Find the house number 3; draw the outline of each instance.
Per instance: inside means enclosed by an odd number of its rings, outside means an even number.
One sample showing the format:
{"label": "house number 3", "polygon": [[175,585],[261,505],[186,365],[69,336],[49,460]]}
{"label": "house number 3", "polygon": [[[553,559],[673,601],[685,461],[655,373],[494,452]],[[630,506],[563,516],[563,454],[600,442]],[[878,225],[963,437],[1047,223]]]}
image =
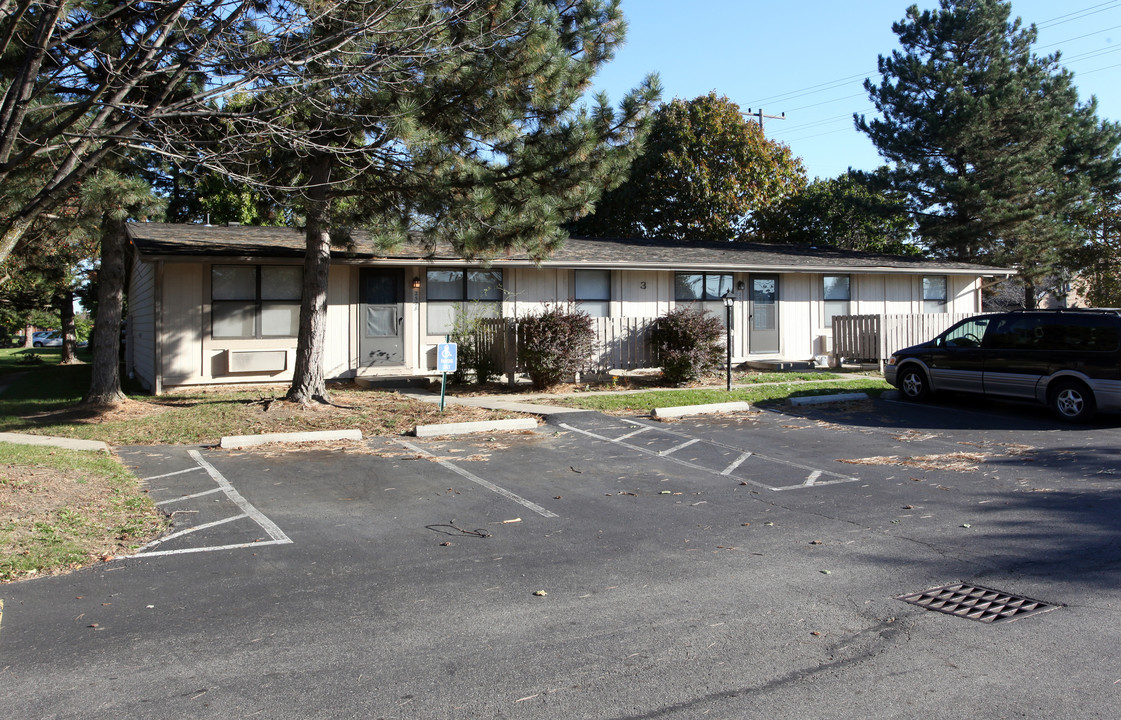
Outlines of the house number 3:
{"label": "house number 3", "polygon": [[641,281],[640,284],[640,289],[644,289],[643,290],[647,289],[647,282],[645,281]]}

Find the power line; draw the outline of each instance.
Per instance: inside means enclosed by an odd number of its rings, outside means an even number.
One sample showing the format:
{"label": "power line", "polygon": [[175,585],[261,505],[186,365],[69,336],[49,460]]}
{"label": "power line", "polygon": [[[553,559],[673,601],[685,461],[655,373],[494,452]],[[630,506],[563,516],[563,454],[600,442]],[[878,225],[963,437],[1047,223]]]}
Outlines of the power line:
{"label": "power line", "polygon": [[[760,99],[750,104],[754,105],[771,104],[782,101],[787,101],[841,87],[856,79],[862,79],[877,74],[878,70],[851,75]],[[1037,28],[1050,27],[1086,17],[1121,6],[1121,0],[1111,0],[1111,2],[1102,3],[1061,15],[1035,24]],[[1116,29],[1121,26],[1112,27],[1037,48],[1044,49],[1058,45]]]}

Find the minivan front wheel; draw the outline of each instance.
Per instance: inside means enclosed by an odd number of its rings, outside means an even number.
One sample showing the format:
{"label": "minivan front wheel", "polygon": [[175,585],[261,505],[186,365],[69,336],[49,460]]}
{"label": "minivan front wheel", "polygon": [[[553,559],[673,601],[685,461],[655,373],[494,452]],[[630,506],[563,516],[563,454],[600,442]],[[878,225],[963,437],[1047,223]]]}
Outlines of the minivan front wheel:
{"label": "minivan front wheel", "polygon": [[901,370],[899,374],[898,386],[905,399],[912,401],[924,401],[930,396],[929,382],[925,373],[920,368],[909,366]]}
{"label": "minivan front wheel", "polygon": [[1078,423],[1088,421],[1096,412],[1096,404],[1092,393],[1083,383],[1072,380],[1065,380],[1057,382],[1049,393],[1049,406],[1054,416],[1061,421]]}

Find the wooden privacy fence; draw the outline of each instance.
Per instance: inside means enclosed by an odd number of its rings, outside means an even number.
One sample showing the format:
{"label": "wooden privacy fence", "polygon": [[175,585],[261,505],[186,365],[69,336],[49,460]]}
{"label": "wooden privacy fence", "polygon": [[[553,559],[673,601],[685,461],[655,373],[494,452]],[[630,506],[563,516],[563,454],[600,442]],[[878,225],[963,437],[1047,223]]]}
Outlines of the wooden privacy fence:
{"label": "wooden privacy fence", "polygon": [[[632,317],[612,318],[598,317],[591,319],[594,335],[592,356],[585,365],[582,372],[607,372],[613,369],[634,369],[659,367],[655,358],[652,335],[657,318],[649,317]],[[503,373],[509,376],[521,369],[516,360],[520,334],[517,319],[493,318],[480,321],[478,335],[480,347],[485,349]]]}
{"label": "wooden privacy fence", "polygon": [[833,339],[832,357],[848,361],[879,362],[881,367],[892,352],[929,340],[959,321],[977,315],[977,313],[933,313],[929,314],[893,314],[838,316],[832,317]]}

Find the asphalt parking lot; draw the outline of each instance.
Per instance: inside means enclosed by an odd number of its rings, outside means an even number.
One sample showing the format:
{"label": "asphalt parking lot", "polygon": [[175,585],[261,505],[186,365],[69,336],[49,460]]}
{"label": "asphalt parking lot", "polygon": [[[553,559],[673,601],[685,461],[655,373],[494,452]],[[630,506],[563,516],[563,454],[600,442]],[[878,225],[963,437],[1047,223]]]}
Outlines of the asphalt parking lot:
{"label": "asphalt parking lot", "polygon": [[[172,534],[128,557],[67,576],[0,587],[0,704],[12,717],[529,718],[1079,717],[1115,717],[1121,678],[1117,663],[1121,495],[1121,418],[1107,415],[1091,426],[1059,426],[1039,408],[952,400],[921,406],[885,401],[665,421],[577,412],[553,417],[536,431],[445,439],[387,438],[310,449],[268,448],[239,452],[187,447],[123,448],[120,453],[176,523]],[[938,613],[900,600],[904,595],[960,583],[999,591],[997,623]],[[1020,600],[1043,602],[1043,613],[1015,615]]]}

